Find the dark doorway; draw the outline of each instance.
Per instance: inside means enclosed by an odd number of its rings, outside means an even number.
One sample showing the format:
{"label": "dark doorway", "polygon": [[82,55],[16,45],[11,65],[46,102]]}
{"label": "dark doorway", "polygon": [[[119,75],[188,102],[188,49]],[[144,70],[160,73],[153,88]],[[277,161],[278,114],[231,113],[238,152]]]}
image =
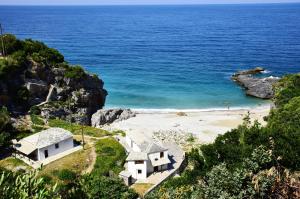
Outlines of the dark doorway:
{"label": "dark doorway", "polygon": [[158,166],[155,166],[154,168],[154,172],[158,172]]}
{"label": "dark doorway", "polygon": [[128,181],[128,185],[131,185],[132,183],[132,176],[129,176]]}
{"label": "dark doorway", "polygon": [[45,150],[44,153],[45,158],[49,157],[48,156],[48,150]]}

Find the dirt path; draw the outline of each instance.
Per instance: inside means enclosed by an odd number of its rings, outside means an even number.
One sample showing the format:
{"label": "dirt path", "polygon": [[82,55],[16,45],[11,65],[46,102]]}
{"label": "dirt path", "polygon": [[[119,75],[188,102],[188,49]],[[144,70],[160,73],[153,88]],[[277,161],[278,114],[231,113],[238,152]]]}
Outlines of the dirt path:
{"label": "dirt path", "polygon": [[[87,144],[91,147],[91,151],[89,155],[90,163],[87,169],[86,169],[81,173],[86,174],[91,173],[93,169],[96,162],[97,155],[96,153],[95,146],[95,142],[98,140],[104,139],[110,137],[108,136],[100,137],[86,136],[85,134],[84,138],[86,143]],[[80,138],[82,137],[80,136],[79,136]]]}
{"label": "dirt path", "polygon": [[93,169],[96,162],[96,158],[97,156],[94,145],[92,145],[91,148],[91,154],[90,152],[89,157],[91,161],[88,167],[88,168],[83,171],[83,174],[87,174],[92,172]]}

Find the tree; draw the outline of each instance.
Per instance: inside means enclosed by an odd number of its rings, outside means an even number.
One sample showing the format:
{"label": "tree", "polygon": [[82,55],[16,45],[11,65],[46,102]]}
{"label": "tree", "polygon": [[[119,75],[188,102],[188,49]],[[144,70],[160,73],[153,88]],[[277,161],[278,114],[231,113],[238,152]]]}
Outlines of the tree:
{"label": "tree", "polygon": [[[22,42],[15,37],[14,35],[10,34],[6,34],[2,35],[4,46],[4,48],[6,55],[9,55],[16,51],[20,50],[21,48],[22,50]],[[0,45],[0,52],[2,52],[2,45]]]}
{"label": "tree", "polygon": [[5,107],[1,107],[3,108],[0,108],[0,148],[7,145],[7,144],[9,140],[9,134],[5,131],[9,130],[7,129],[10,123],[10,118],[9,113]]}
{"label": "tree", "polygon": [[85,176],[82,183],[83,187],[83,192],[85,192],[90,199],[100,199],[104,198],[117,199],[133,199],[138,197],[137,193],[130,189],[125,185],[121,179],[117,178],[112,178],[103,176],[93,175],[88,175],[90,176]]}

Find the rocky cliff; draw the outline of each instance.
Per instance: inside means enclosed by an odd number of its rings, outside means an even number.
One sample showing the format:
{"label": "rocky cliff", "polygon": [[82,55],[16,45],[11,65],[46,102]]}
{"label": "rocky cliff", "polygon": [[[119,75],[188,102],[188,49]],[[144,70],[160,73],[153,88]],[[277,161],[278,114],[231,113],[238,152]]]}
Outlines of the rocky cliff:
{"label": "rocky cliff", "polygon": [[6,106],[14,115],[25,114],[30,110],[40,114],[46,118],[59,118],[82,124],[89,124],[92,114],[104,106],[107,92],[103,87],[104,82],[95,75],[91,75],[87,73],[79,66],[72,66],[64,61],[63,56],[56,50],[48,47],[44,44],[40,42],[29,40],[18,40],[12,35],[6,35],[5,46],[8,53],[0,57],[0,106]]}

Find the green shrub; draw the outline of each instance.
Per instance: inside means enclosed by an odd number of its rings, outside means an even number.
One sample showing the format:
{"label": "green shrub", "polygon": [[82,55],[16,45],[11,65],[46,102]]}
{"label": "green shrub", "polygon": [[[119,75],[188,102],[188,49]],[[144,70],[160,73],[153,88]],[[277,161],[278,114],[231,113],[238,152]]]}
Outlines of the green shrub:
{"label": "green shrub", "polygon": [[32,129],[34,133],[36,133],[47,129],[47,128],[39,126],[33,125],[32,124]]}
{"label": "green shrub", "polygon": [[5,131],[11,130],[9,129],[8,129],[10,122],[10,116],[8,111],[6,107],[1,107],[0,110],[0,147],[6,146],[9,142],[10,134]]}
{"label": "green shrub", "polygon": [[76,179],[76,173],[75,173],[72,171],[67,169],[63,169],[63,170],[58,171],[57,176],[60,180],[65,181],[71,181]]}
{"label": "green shrub", "polygon": [[52,177],[48,175],[42,175],[41,177],[46,184],[51,184],[52,182]]}
{"label": "green shrub", "polygon": [[84,77],[85,73],[82,67],[80,66],[75,66],[67,68],[65,73],[65,77],[75,79],[82,79],[80,78]]}
{"label": "green shrub", "polygon": [[280,108],[282,106],[287,103],[288,103],[288,101],[294,97],[300,96],[300,73],[298,74],[293,74],[284,76],[278,83],[274,86],[275,92],[274,102],[276,106]]}
{"label": "green shrub", "polygon": [[35,41],[31,39],[27,39],[21,43],[23,43],[23,48],[24,52],[28,55],[32,55],[34,53],[38,53],[44,49],[48,48],[44,43],[37,41]]}
{"label": "green shrub", "polygon": [[45,125],[44,120],[43,122],[43,118],[42,120],[39,116],[32,114],[30,115],[32,123],[36,125]]}
{"label": "green shrub", "polygon": [[113,178],[96,175],[92,175],[85,177],[84,185],[84,189],[87,194],[89,198],[98,199],[109,199],[134,199],[138,198],[138,194],[131,189],[130,189],[125,185],[121,179],[117,178]]}
{"label": "green shrub", "polygon": [[41,111],[41,109],[37,106],[32,106],[29,111],[30,114],[36,115],[40,115]]}
{"label": "green shrub", "polygon": [[27,88],[26,87],[22,87],[18,89],[16,99],[18,103],[22,104],[27,103],[30,96],[30,94]]}
{"label": "green shrub", "polygon": [[52,186],[46,186],[46,184],[43,178],[38,177],[37,172],[29,172],[23,173],[17,172],[15,173],[7,171],[5,171],[0,173],[0,198],[32,198],[47,199],[58,198],[56,194],[56,185]]}
{"label": "green shrub", "polygon": [[[4,43],[5,47],[5,51],[6,55],[8,55],[12,54],[12,53],[22,49],[22,42],[15,37],[14,35],[10,34],[6,34],[2,36],[3,38]],[[0,52],[2,52],[2,45],[0,45]],[[1,35],[0,37],[1,39]]]}
{"label": "green shrub", "polygon": [[95,145],[96,149],[97,157],[93,172],[97,175],[108,175],[110,171],[114,172],[116,174],[123,170],[123,165],[125,161],[126,157],[126,153],[124,149],[115,139],[111,138],[105,138],[107,139],[98,140]]}
{"label": "green shrub", "polygon": [[20,69],[21,68],[19,64],[18,65],[18,61],[10,57],[5,58],[7,59],[0,59],[0,77],[4,79],[11,78],[11,76],[15,75]]}

